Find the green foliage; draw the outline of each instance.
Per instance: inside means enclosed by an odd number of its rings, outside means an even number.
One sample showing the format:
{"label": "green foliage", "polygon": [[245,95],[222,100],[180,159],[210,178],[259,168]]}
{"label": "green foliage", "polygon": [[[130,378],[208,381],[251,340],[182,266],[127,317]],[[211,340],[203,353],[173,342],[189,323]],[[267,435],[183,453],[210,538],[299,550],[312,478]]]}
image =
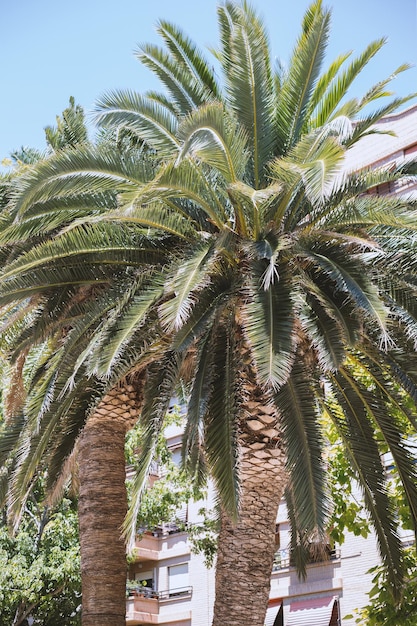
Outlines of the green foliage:
{"label": "green foliage", "polygon": [[[165,436],[161,434],[156,448],[155,457],[157,463],[156,468],[162,475],[143,494],[137,520],[137,529],[139,533],[172,522],[179,530],[186,529],[192,552],[196,554],[202,554],[207,567],[212,567],[217,550],[218,522],[218,514],[203,507],[198,511],[202,519],[199,523],[185,526],[178,514],[182,507],[191,501],[196,502],[202,501],[206,495],[205,486],[191,476],[187,469],[174,462],[171,451],[169,450]],[[126,456],[128,464],[133,468],[137,466],[143,428],[139,424],[128,433],[126,441]],[[166,415],[165,426],[183,425],[183,418],[180,413],[180,407],[176,407]],[[136,559],[134,549],[132,554],[128,556],[128,561]],[[128,494],[131,489],[131,484],[128,480]]]}
{"label": "green foliage", "polygon": [[346,532],[350,532],[357,536],[367,537],[371,531],[369,518],[366,514],[362,499],[354,487],[356,477],[334,425],[324,416],[322,421],[328,445],[325,452],[328,476],[328,483],[330,491],[330,499],[332,503],[332,512],[329,522],[329,535],[333,541],[339,544],[344,542]]}
{"label": "green foliage", "polygon": [[[139,531],[150,530],[165,523],[172,522],[181,528],[182,522],[177,516],[179,509],[191,500],[198,501],[204,497],[204,489],[195,483],[189,473],[173,460],[172,454],[167,446],[167,442],[163,432],[161,432],[155,449],[154,462],[156,471],[161,475],[143,494],[137,520],[137,527]],[[128,464],[135,469],[137,465],[143,438],[143,428],[140,423],[128,433],[126,443],[126,456]],[[165,416],[164,428],[171,426],[179,426],[182,422],[179,407],[176,407]],[[127,484],[129,494],[132,485],[130,480]]]}
{"label": "green foliage", "polygon": [[75,99],[71,96],[69,100],[69,106],[63,111],[62,116],[56,116],[56,127],[48,126],[45,129],[45,134],[48,145],[55,151],[70,147],[74,147],[79,144],[87,141],[87,131],[85,123],[84,109],[79,105],[75,105]]}
{"label": "green foliage", "polygon": [[[358,616],[355,621],[359,626],[415,626],[417,611],[417,561],[415,547],[404,552],[404,569],[406,573],[401,591],[400,601],[396,601],[393,596],[391,587],[388,580],[386,571],[381,567],[376,567],[370,570],[374,575],[372,580],[373,586],[369,594],[369,604],[362,609],[355,612]],[[345,617],[351,618],[354,616],[350,615]]]}
{"label": "green foliage", "polygon": [[199,510],[199,515],[203,516],[201,523],[193,524],[189,529],[189,539],[191,547],[191,551],[195,554],[202,554],[204,558],[204,562],[207,568],[212,568],[217,551],[219,524],[219,516],[217,512],[204,507]]}
{"label": "green foliage", "polygon": [[51,510],[41,507],[33,497],[28,503],[21,525],[16,535],[12,538],[5,523],[0,525],[0,626],[4,626],[26,624],[25,618],[29,616],[34,618],[34,625],[45,626],[78,626],[81,622],[80,617],[81,589],[78,534],[78,522],[74,504],[66,498],[57,509]]}
{"label": "green foliage", "polygon": [[[358,536],[367,537],[370,532],[370,521],[366,513],[361,495],[357,488],[356,476],[342,446],[336,428],[324,414],[322,422],[329,446],[326,451],[326,461],[333,508],[329,532],[330,537],[339,544],[343,543],[346,531]],[[417,607],[417,558],[415,547],[404,550],[402,557],[402,569],[405,573],[399,596],[394,593],[387,568],[382,565],[376,566],[369,570],[373,575],[368,605],[355,611],[355,616],[347,615],[344,619],[357,617],[355,621],[359,626],[415,626]],[[394,465],[389,471],[389,495],[392,507],[396,514],[396,519],[403,530],[414,530],[412,515],[403,485]],[[410,430],[408,425],[404,424],[404,433]],[[393,407],[392,412],[393,419],[396,412]],[[377,436],[381,438],[381,433],[377,431]],[[367,380],[371,387],[371,381]]]}

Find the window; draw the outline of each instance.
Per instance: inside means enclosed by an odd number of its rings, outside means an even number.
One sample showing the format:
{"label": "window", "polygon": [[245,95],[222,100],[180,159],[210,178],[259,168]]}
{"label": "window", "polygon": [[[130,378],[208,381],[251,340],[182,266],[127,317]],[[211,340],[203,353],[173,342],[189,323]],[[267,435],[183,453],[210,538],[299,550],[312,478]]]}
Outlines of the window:
{"label": "window", "polygon": [[188,587],[189,585],[189,580],[188,563],[184,563],[178,565],[170,566],[168,569],[169,591],[173,591]]}

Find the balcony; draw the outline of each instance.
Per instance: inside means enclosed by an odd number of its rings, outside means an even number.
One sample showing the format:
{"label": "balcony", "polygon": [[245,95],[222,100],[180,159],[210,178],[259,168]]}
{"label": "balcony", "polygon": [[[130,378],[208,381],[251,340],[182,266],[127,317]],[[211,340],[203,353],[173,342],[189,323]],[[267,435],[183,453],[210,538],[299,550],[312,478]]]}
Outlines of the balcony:
{"label": "balcony", "polygon": [[147,587],[143,587],[139,585],[134,589],[129,589],[128,594],[129,598],[134,597],[132,598],[150,599],[167,600],[172,598],[185,597],[191,597],[193,588],[190,586],[183,587],[167,590],[157,591]]}
{"label": "balcony", "polygon": [[145,531],[137,537],[135,545],[136,555],[136,561],[144,562],[148,561],[157,561],[168,558],[187,555],[191,552],[188,544],[186,531],[173,524],[165,524],[164,526],[158,527],[150,531]]}
{"label": "balcony", "polygon": [[[184,587],[173,589],[158,591],[139,586],[135,589],[128,589],[126,622],[127,626],[161,624],[170,622],[190,619],[192,613],[183,606],[183,601],[192,598],[192,587]],[[165,604],[170,604],[168,611],[163,611]],[[180,601],[179,603],[174,606],[175,601]]]}
{"label": "balcony", "polygon": [[[341,553],[340,548],[333,548],[327,544],[323,549],[318,550],[316,549],[312,549],[308,563],[310,564],[317,563],[323,563],[340,559]],[[281,549],[275,553],[272,571],[274,572],[294,566],[295,564],[290,550]]]}

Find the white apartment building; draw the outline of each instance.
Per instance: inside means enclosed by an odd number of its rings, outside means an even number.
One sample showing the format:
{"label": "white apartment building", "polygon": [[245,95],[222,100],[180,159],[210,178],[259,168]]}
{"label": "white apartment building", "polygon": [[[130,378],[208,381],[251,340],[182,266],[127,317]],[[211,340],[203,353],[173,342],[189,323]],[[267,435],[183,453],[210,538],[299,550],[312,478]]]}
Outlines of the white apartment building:
{"label": "white apartment building", "polygon": [[[355,626],[355,619],[342,619],[368,602],[368,593],[372,585],[372,576],[367,571],[380,561],[375,539],[372,535],[366,539],[347,533],[343,545],[329,547],[328,559],[309,563],[305,582],[299,579],[290,558],[290,527],[284,500],[279,507],[277,522],[277,551],[271,578],[270,597],[265,626]],[[142,536],[137,543],[137,561],[131,566],[130,577],[138,582],[139,591],[132,592],[127,601],[127,626],[147,626],[153,624],[163,624],[167,626],[211,626],[214,598],[214,569],[205,568],[203,557],[192,553],[187,533],[178,531],[175,526],[168,525]],[[388,116],[378,124],[378,130],[390,129],[396,136],[372,134],[349,152],[346,161],[346,171],[382,165],[388,167],[417,156],[417,104],[404,111]],[[380,194],[417,193],[417,185],[411,183],[402,187],[385,185],[373,192]],[[203,503],[190,503],[183,512],[184,520],[189,524],[202,522],[198,512]],[[181,429],[171,426],[166,434],[172,449],[178,449],[181,441]],[[413,542],[412,532],[404,534],[404,542]],[[211,501],[203,504],[211,509]]]}

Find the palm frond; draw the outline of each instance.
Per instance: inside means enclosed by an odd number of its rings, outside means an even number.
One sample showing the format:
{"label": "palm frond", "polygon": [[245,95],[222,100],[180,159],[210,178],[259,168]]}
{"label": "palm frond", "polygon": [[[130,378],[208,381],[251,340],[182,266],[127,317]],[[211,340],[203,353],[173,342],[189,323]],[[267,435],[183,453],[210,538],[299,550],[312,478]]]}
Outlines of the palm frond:
{"label": "palm frond", "polygon": [[221,173],[227,182],[234,182],[241,177],[245,169],[247,160],[246,147],[247,141],[246,134],[231,117],[226,117],[223,105],[217,103],[204,106],[189,114],[182,123],[179,129],[179,138],[183,141],[177,161],[178,164],[185,156],[190,156],[215,168]]}
{"label": "palm frond", "polygon": [[381,334],[381,340],[384,344],[388,341],[387,320],[388,310],[381,298],[378,289],[369,279],[361,263],[356,259],[350,259],[340,250],[330,245],[325,248],[317,249],[305,254],[317,269],[318,273],[322,273],[334,282],[334,290],[345,294],[371,322],[376,324]]}
{"label": "palm frond", "polygon": [[219,315],[227,303],[231,293],[231,284],[229,276],[217,275],[213,274],[209,283],[202,289],[198,292],[198,298],[189,312],[187,320],[175,334],[173,338],[173,348],[180,351],[187,350],[196,338],[197,338],[213,323],[214,317]]}
{"label": "palm frond", "polygon": [[136,52],[137,58],[157,76],[168,92],[174,102],[179,115],[185,115],[198,106],[201,102],[201,94],[193,83],[190,84],[188,72],[184,72],[184,67],[178,64],[177,60],[170,54],[166,53],[162,48],[152,44],[142,44]]}
{"label": "palm frond", "polygon": [[54,198],[70,197],[74,195],[78,197],[83,194],[106,193],[113,191],[117,192],[130,189],[136,185],[141,185],[151,179],[154,174],[154,169],[151,163],[145,159],[138,160],[133,156],[123,155],[110,147],[97,148],[88,146],[80,146],[71,150],[64,150],[39,163],[28,171],[26,175],[18,179],[15,203],[17,214],[24,215],[27,209],[38,203],[49,201]]}
{"label": "palm frond", "polygon": [[140,421],[143,425],[143,436],[137,470],[132,487],[132,500],[122,529],[127,539],[128,546],[132,547],[135,541],[136,529],[136,523],[142,494],[145,487],[150,465],[154,457],[159,436],[163,430],[164,419],[177,385],[181,361],[180,355],[167,351],[161,362],[151,365],[148,370],[148,380],[145,390]]}
{"label": "palm frond", "polygon": [[314,397],[319,391],[313,388],[313,378],[303,362],[302,358],[298,358],[294,363],[291,373],[286,382],[274,397],[274,401],[281,416],[283,433],[287,455],[287,468],[289,473],[292,498],[294,505],[295,526],[298,534],[310,538],[314,535],[324,537],[329,514],[329,502],[326,488],[325,471],[323,459],[323,441],[317,415],[317,404]]}
{"label": "palm frond", "polygon": [[259,189],[265,185],[265,166],[271,157],[275,140],[273,129],[273,86],[268,37],[262,20],[248,4],[241,7],[227,1],[222,9],[224,17],[230,20],[232,26],[228,32],[227,40],[223,40],[222,58],[228,59],[224,66],[225,72],[225,87],[227,103],[248,135],[248,143],[252,157],[252,177],[254,189]]}
{"label": "palm frond", "polygon": [[49,267],[45,269],[41,268],[37,270],[33,270],[27,273],[23,273],[2,282],[0,288],[0,306],[13,302],[22,302],[31,297],[54,289],[55,288],[59,289],[80,286],[90,285],[94,284],[98,287],[109,284],[110,279],[108,274],[101,268],[96,266],[92,267],[88,266],[76,268],[67,268],[64,263],[61,267]]}
{"label": "palm frond", "polygon": [[321,133],[313,133],[303,137],[285,158],[274,160],[270,165],[271,174],[278,181],[291,181],[296,173],[302,181],[306,196],[313,206],[324,201],[333,189],[335,176],[339,171],[340,166],[344,158],[344,151],[335,138],[330,136],[326,136]]}
{"label": "palm frond", "polygon": [[387,491],[384,472],[378,447],[374,437],[374,430],[368,418],[364,404],[349,383],[349,376],[345,377],[343,368],[339,374],[332,376],[332,388],[343,411],[344,417],[343,421],[329,405],[326,407],[335,424],[342,439],[351,464],[355,471],[364,495],[364,501],[374,526],[382,559],[388,573],[393,589],[399,591],[402,579],[401,562],[401,547],[397,532],[397,525]]}
{"label": "palm frond", "polygon": [[[375,111],[361,118],[355,125],[351,136],[345,144],[348,147],[353,145],[359,141],[363,137],[369,134],[376,133],[374,132],[384,133],[383,129],[377,131],[374,127],[381,118],[397,110],[401,106],[414,98],[416,94],[412,94],[408,96],[395,98],[389,102],[389,103]],[[390,134],[388,129],[385,133]]]}
{"label": "palm frond", "polygon": [[[29,415],[28,426],[23,435],[26,439],[26,445],[20,445],[16,458],[16,465],[11,482],[10,497],[10,509],[14,522],[18,525],[22,508],[40,464],[53,449],[56,437],[69,437],[71,444],[66,446],[68,453],[72,448],[80,430],[85,421],[87,413],[87,407],[93,403],[94,396],[98,399],[100,395],[99,385],[92,387],[90,382],[81,378],[80,383],[84,388],[84,393],[81,388],[76,387],[63,398],[50,403],[42,415]],[[79,428],[69,431],[57,429],[57,424],[61,423],[63,416],[74,414]],[[62,465],[65,459],[61,456],[60,460]],[[58,398],[55,389],[53,398]],[[55,376],[54,385],[56,384],[57,376]],[[37,407],[36,403],[29,408]],[[89,388],[85,390],[86,382]],[[57,478],[56,473],[52,479]]]}
{"label": "palm frond", "polygon": [[[361,398],[369,416],[373,419],[383,436],[391,453],[406,494],[407,501],[409,505],[415,533],[417,529],[417,472],[415,466],[415,456],[410,448],[410,443],[402,435],[403,427],[396,419],[393,408],[399,405],[403,414],[408,412],[403,402],[398,404],[399,394],[395,394],[395,390],[389,391],[392,384],[389,377],[385,376],[384,385],[380,385],[384,377],[377,370],[377,366],[374,361],[370,368],[366,366],[365,375],[371,373],[373,380],[377,385],[371,392],[361,381],[359,377],[350,375],[349,384]],[[343,377],[348,378],[349,374],[345,368]],[[394,405],[390,403],[394,397],[396,401]]]}
{"label": "palm frond", "polygon": [[[314,112],[316,108],[322,100],[326,92],[338,74],[340,69],[347,59],[351,56],[352,52],[350,51],[340,55],[333,61],[325,72],[321,75],[316,84],[310,100],[310,115],[312,120],[314,120]],[[311,128],[316,128],[321,125],[311,120]]]}
{"label": "palm frond", "polygon": [[322,370],[335,371],[345,359],[346,353],[346,346],[353,342],[351,325],[347,326],[349,320],[345,320],[334,303],[324,293],[319,291],[313,282],[306,280],[303,285],[310,291],[306,296],[306,305],[300,313],[300,320],[303,329],[315,350],[318,363]]}
{"label": "palm frond", "polygon": [[115,129],[126,128],[150,147],[158,151],[159,155],[169,159],[178,152],[178,142],[176,135],[178,124],[177,118],[168,107],[152,98],[140,95],[131,91],[122,91],[118,90],[107,93],[98,100],[95,107],[95,120],[100,127]]}
{"label": "palm frond", "polygon": [[[362,53],[352,61],[344,71],[338,73],[334,79],[330,83],[326,94],[321,99],[317,107],[315,118],[312,122],[313,128],[317,128],[326,124],[329,120],[342,114],[343,110],[340,106],[343,99],[355,79],[369,62],[378,52],[387,41],[383,38],[370,43]],[[351,110],[353,114],[357,114],[360,106],[359,101],[355,101],[357,106]]]}
{"label": "palm frond", "polygon": [[391,92],[386,90],[387,85],[393,80],[401,73],[411,68],[410,64],[405,63],[400,65],[389,77],[385,79],[380,81],[371,87],[361,99],[359,106],[361,110],[370,103],[380,98],[395,95]]}
{"label": "palm frond", "polygon": [[[20,411],[16,414],[9,416],[7,424],[2,429],[0,439],[0,465],[2,469],[6,469],[9,460],[13,455],[14,450],[18,447],[18,441],[25,426],[26,420],[23,411]],[[4,502],[1,502],[1,506],[4,506]]]}
{"label": "palm frond", "polygon": [[183,82],[187,82],[189,91],[194,94],[194,99],[200,106],[210,99],[220,99],[221,95],[220,88],[216,80],[213,70],[208,64],[202,53],[192,41],[176,26],[162,19],[158,24],[157,31],[162,37],[171,54],[183,71],[181,78]]}
{"label": "palm frond", "polygon": [[211,366],[212,370],[210,395],[207,400],[207,408],[204,422],[205,428],[205,451],[211,474],[215,482],[219,499],[232,520],[237,520],[239,507],[238,449],[238,404],[236,390],[236,378],[237,365],[235,357],[236,348],[233,344],[228,326],[232,321],[226,320],[217,325],[211,336]]}
{"label": "palm frond", "polygon": [[206,266],[212,252],[212,246],[211,242],[204,242],[204,244],[197,246],[181,264],[173,276],[166,285],[166,289],[170,296],[159,306],[159,312],[162,326],[170,332],[179,329],[186,321],[198,295],[198,290],[207,284]]}
{"label": "palm frond", "polygon": [[235,183],[229,184],[227,188],[228,195],[234,208],[236,229],[240,233],[244,234],[256,240],[260,237],[265,224],[270,223],[270,213],[281,194],[282,190],[282,185],[275,182],[259,190],[254,189],[240,180]]}
{"label": "palm frond", "polygon": [[93,195],[85,194],[68,198],[56,198],[31,206],[25,214],[4,227],[0,234],[0,244],[18,244],[27,245],[31,238],[44,235],[65,227],[78,219],[84,219],[88,217],[101,215],[117,205],[116,193],[111,192],[101,194],[97,193]]}
{"label": "palm frond", "polygon": [[197,347],[196,366],[195,374],[191,386],[187,408],[187,419],[183,436],[182,459],[183,465],[196,478],[198,485],[203,481],[208,471],[204,450],[204,421],[207,413],[209,397],[211,392],[211,379],[213,371],[212,364],[212,338],[213,330],[209,329],[205,336],[199,340]]}
{"label": "palm frond", "polygon": [[162,296],[164,289],[164,276],[154,273],[152,277],[152,281],[150,285],[143,287],[139,293],[133,295],[132,299],[128,306],[110,321],[100,333],[100,341],[96,348],[96,354],[94,370],[97,376],[104,377],[110,377],[115,368],[114,367],[116,362],[124,352],[125,348],[141,328],[152,307]]}
{"label": "palm frond", "polygon": [[287,380],[293,365],[295,344],[294,327],[295,305],[292,300],[291,282],[286,269],[278,267],[279,279],[272,283],[265,289],[262,285],[264,271],[267,269],[265,262],[259,261],[252,264],[253,268],[249,302],[245,303],[242,311],[245,321],[245,326],[251,345],[259,377],[261,384],[268,385],[275,389],[280,388]]}
{"label": "palm frond", "polygon": [[278,153],[282,155],[298,141],[306,123],[308,114],[310,110],[310,103],[319,75],[327,44],[330,21],[330,11],[323,10],[321,1],[315,1],[307,10],[304,18],[303,29],[294,49],[286,78],[282,85],[277,104],[277,129],[280,145]]}
{"label": "palm frond", "polygon": [[62,264],[67,268],[88,263],[89,259],[93,259],[93,264],[97,267],[109,264],[115,266],[138,266],[144,263],[152,263],[162,259],[161,252],[155,245],[155,241],[140,232],[136,232],[124,224],[98,222],[87,224],[78,228],[74,227],[52,240],[48,240],[34,247],[11,263],[2,275],[3,281],[7,281],[11,278],[20,275],[26,274],[39,268],[46,268],[52,264],[55,268]]}
{"label": "palm frond", "polygon": [[210,180],[209,176],[205,175],[200,167],[190,159],[184,159],[179,164],[169,163],[162,169],[154,184],[144,188],[143,202],[148,200],[149,194],[153,194],[153,198],[183,198],[200,207],[206,214],[206,218],[220,230],[228,218],[225,208],[225,192],[224,187],[218,179]]}
{"label": "palm frond", "polygon": [[[373,378],[377,387],[384,391],[384,396],[385,400],[393,409],[397,416],[402,415],[402,423],[408,422],[411,426],[411,430],[417,431],[417,419],[413,409],[413,403],[416,403],[417,395],[417,383],[416,372],[417,358],[415,354],[397,348],[381,354],[371,349],[367,345],[362,347],[361,351],[365,358],[367,371]],[[408,433],[410,428],[406,428]]]}

